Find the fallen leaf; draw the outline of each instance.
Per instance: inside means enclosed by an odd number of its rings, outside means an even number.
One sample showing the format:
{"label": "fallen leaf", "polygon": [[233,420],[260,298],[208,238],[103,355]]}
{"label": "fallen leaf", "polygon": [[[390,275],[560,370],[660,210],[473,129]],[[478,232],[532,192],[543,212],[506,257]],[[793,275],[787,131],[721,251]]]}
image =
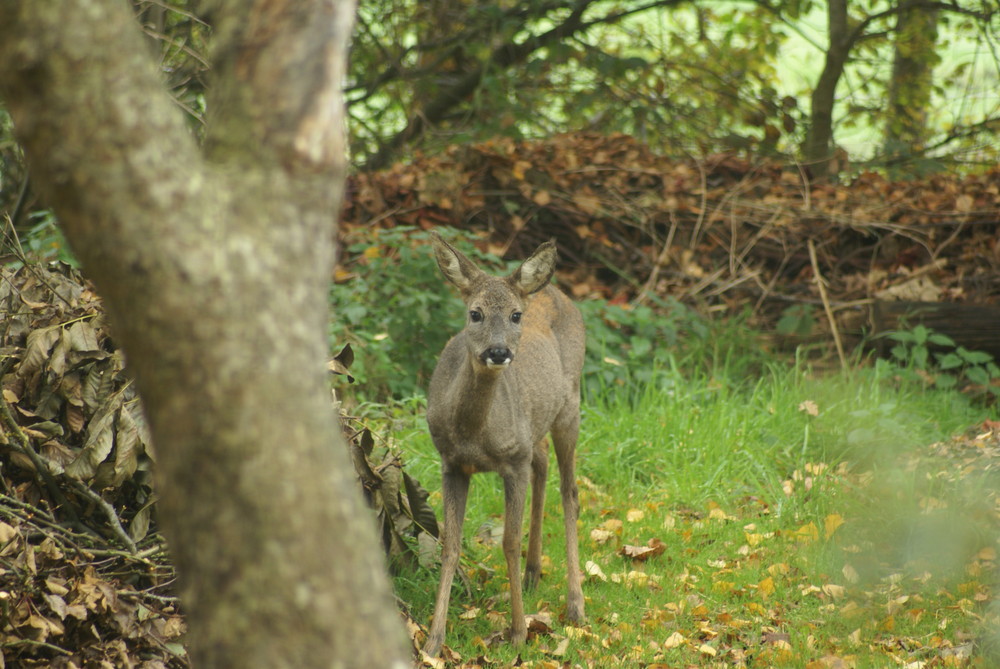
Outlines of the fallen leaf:
{"label": "fallen leaf", "polygon": [[829,539],[845,522],[843,518],[840,514],[828,514],[824,520],[824,535],[825,539]]}
{"label": "fallen leaf", "polygon": [[588,578],[594,580],[598,580],[606,582],[608,579],[599,565],[592,561],[587,561],[585,564],[585,573]]}
{"label": "fallen leaf", "polygon": [[646,546],[625,545],[618,551],[620,555],[630,558],[635,561],[645,561],[652,557],[658,556],[664,552],[666,548],[665,544],[657,538],[651,538]]}
{"label": "fallen leaf", "polygon": [[472,620],[478,617],[480,613],[481,609],[478,607],[473,607],[468,609],[459,615],[459,619],[466,620]]}
{"label": "fallen leaf", "polygon": [[606,543],[615,537],[615,534],[611,531],[599,528],[596,528],[590,531],[590,538],[598,544],[602,544]]}
{"label": "fallen leaf", "polygon": [[685,644],[688,640],[679,632],[675,631],[663,642],[662,647],[666,649],[671,649],[679,647]]}

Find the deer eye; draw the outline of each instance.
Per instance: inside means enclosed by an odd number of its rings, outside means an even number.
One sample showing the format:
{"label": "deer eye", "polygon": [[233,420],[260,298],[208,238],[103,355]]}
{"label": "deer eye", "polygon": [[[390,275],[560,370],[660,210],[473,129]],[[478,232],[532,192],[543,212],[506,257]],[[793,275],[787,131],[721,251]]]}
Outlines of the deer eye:
{"label": "deer eye", "polygon": [[469,314],[469,318],[472,323],[480,323],[483,319],[483,315],[481,311],[477,310],[470,310]]}
{"label": "deer eye", "polygon": [[516,311],[511,314],[511,321],[516,324],[520,324],[522,317],[522,312]]}

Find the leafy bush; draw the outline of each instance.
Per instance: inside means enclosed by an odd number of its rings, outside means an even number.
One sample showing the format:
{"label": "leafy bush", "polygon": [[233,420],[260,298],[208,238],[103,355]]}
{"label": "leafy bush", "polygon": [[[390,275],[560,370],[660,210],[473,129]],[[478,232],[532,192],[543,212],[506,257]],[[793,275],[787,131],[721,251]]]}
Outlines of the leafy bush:
{"label": "leafy bush", "polygon": [[633,306],[594,300],[579,303],[587,330],[587,354],[584,367],[585,394],[592,396],[623,389],[638,390],[653,382],[663,388],[671,384],[671,376],[663,371],[672,366],[671,362],[682,340],[704,340],[708,334],[708,325],[697,313],[671,297],[656,308],[648,305]]}
{"label": "leafy bush", "polygon": [[1000,395],[1000,388],[991,382],[1000,378],[1000,371],[991,354],[980,351],[973,351],[957,345],[950,337],[932,330],[923,325],[917,325],[913,329],[894,332],[886,336],[897,344],[890,351],[900,374],[940,388],[953,388],[962,380],[982,387],[992,395]]}

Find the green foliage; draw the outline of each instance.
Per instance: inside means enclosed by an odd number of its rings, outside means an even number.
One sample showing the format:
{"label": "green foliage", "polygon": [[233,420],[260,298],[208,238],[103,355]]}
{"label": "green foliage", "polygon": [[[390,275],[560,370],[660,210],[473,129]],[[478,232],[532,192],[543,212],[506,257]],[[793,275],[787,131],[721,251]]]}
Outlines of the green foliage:
{"label": "green foliage", "polygon": [[1000,380],[1000,369],[989,353],[969,350],[956,344],[950,337],[936,332],[922,325],[918,325],[910,330],[893,332],[887,336],[897,344],[891,348],[891,354],[901,374],[939,388],[953,388],[963,381],[979,386],[992,395],[1000,395],[1000,386],[993,382]]}
{"label": "green foliage", "polygon": [[[49,210],[42,210],[31,213],[28,217],[30,228],[16,240],[7,240],[14,245],[19,245],[20,249],[11,249],[15,255],[23,254],[26,260],[39,262],[60,261],[74,268],[79,268],[79,262],[72,253],[53,213]],[[17,268],[22,262],[18,261],[11,265]]]}
{"label": "green foliage", "polygon": [[797,335],[798,336],[804,336],[810,334],[816,323],[815,314],[815,309],[813,306],[804,304],[797,304],[789,307],[784,310],[781,317],[776,324],[776,329],[779,334],[787,336]]}
{"label": "green foliage", "polygon": [[658,309],[645,305],[634,306],[610,303],[602,300],[592,300],[579,303],[584,319],[587,332],[587,354],[584,367],[585,396],[591,397],[600,395],[613,389],[637,392],[648,385],[667,386],[671,384],[669,368],[678,347],[685,340],[704,340],[708,334],[707,324],[698,314],[681,303],[671,298]]}
{"label": "green foliage", "polygon": [[[835,141],[856,159],[872,159],[872,149],[887,148],[881,138],[885,126],[928,124],[918,148],[978,149],[981,160],[996,154],[989,139],[994,111],[989,83],[997,73],[986,30],[995,10],[964,0],[938,12],[941,37],[936,43],[931,32],[900,20],[897,6],[888,2],[848,3],[847,34],[829,35],[824,4],[806,0],[770,4],[664,3],[634,5],[602,1],[493,4],[482,0],[415,2],[364,0],[359,4],[359,26],[354,39],[348,88],[352,154],[362,163],[384,166],[418,149],[437,150],[446,144],[504,136],[516,139],[546,137],[563,132],[629,133],[656,150],[672,155],[740,151],[767,154],[795,152],[810,125],[811,97],[825,57],[824,44],[847,43],[849,51],[837,72],[836,109],[824,110],[836,118]],[[893,70],[893,49],[928,72],[940,60],[937,81]]]}

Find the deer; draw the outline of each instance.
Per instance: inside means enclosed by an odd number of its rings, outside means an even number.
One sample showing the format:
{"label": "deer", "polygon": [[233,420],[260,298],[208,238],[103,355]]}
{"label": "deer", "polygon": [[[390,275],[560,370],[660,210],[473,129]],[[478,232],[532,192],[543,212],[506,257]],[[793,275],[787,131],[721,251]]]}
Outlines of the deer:
{"label": "deer", "polygon": [[[496,472],[504,483],[505,511],[502,545],[510,588],[511,644],[522,645],[528,636],[522,594],[535,588],[541,575],[541,530],[549,452],[546,434],[550,434],[558,463],[565,532],[567,564],[566,619],[577,624],[585,620],[577,534],[579,503],[575,472],[575,455],[580,423],[580,385],[585,349],[585,327],[578,307],[551,282],[558,256],[554,239],[543,243],[507,277],[490,276],[435,232],[431,232],[434,252],[441,273],[459,292],[467,310],[465,327],[448,341],[439,358],[429,384],[427,418],[430,433],[441,460],[443,514],[441,572],[432,621],[423,651],[436,657],[444,641],[451,588],[460,555],[465,508],[472,473]],[[532,488],[528,543],[522,589],[520,572],[523,515],[529,480]]]}

